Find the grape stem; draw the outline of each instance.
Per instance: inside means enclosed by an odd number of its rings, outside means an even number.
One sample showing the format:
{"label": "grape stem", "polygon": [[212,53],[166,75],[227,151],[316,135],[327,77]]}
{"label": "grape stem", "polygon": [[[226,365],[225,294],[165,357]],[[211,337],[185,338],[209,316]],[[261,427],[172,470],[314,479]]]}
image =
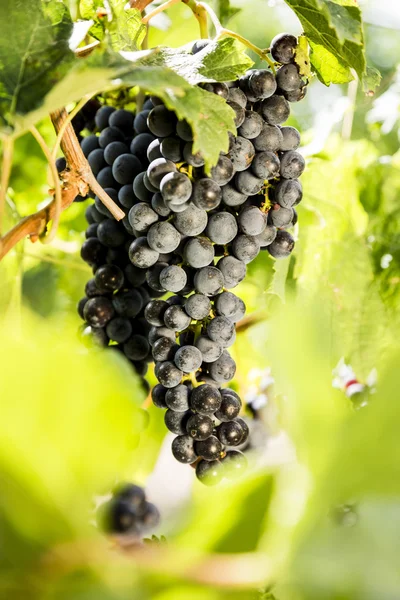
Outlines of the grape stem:
{"label": "grape stem", "polygon": [[48,162],[53,181],[54,189],[54,212],[52,216],[52,225],[47,235],[42,238],[43,243],[48,244],[52,242],[56,235],[62,210],[62,193],[61,184],[55,162],[55,158],[53,157],[51,152],[44,139],[36,127],[32,126],[30,130],[33,136],[36,140],[41,148]]}
{"label": "grape stem", "polygon": [[153,17],[162,12],[168,9],[174,5],[181,1],[182,0],[166,0],[168,1],[160,5],[154,9],[142,18],[142,22],[143,24],[147,24]]}
{"label": "grape stem", "polygon": [[5,208],[8,185],[12,167],[13,148],[14,144],[12,137],[5,137],[3,141],[3,151],[2,166],[0,194],[0,235],[1,233]]}

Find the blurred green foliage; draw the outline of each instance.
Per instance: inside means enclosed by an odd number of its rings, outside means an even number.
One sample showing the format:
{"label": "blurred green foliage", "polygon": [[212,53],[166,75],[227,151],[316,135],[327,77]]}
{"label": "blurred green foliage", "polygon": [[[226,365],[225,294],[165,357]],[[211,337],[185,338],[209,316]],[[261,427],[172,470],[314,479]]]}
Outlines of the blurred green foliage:
{"label": "blurred green foliage", "polygon": [[[141,557],[128,558],[114,551],[93,525],[95,497],[109,492],[119,477],[145,484],[155,466],[165,435],[162,411],[140,409],[145,399],[141,387],[126,365],[111,351],[87,350],[77,338],[78,318],[74,311],[91,271],[79,259],[79,248],[84,238],[84,204],[76,204],[63,213],[57,240],[50,246],[25,242],[0,264],[2,343],[0,347],[0,476],[2,484],[0,499],[0,598],[46,600],[133,600],[396,600],[400,597],[398,524],[400,519],[399,426],[400,238],[398,120],[386,129],[369,115],[377,100],[358,91],[351,136],[342,121],[353,107],[346,105],[347,87],[326,89],[315,80],[302,106],[294,105],[291,123],[301,129],[309,160],[303,180],[305,195],[299,210],[298,240],[293,257],[275,264],[265,251],[249,266],[247,279],[237,290],[261,321],[240,333],[233,352],[239,365],[235,388],[246,391],[250,369],[270,366],[276,381],[276,418],[295,448],[295,460],[271,468],[257,462],[242,481],[210,489],[194,483],[189,502],[177,506],[177,514],[161,524],[160,533],[168,533],[167,545]],[[29,135],[18,138],[8,200],[7,227],[47,199],[48,178],[46,164],[40,149]],[[228,24],[263,48],[279,30],[300,32],[300,25],[286,5],[249,0]],[[400,103],[395,81],[400,45],[398,32],[373,24],[366,26],[368,61],[382,71],[383,83],[377,97],[390,90]],[[343,392],[332,388],[332,370],[343,355],[363,382],[373,367],[378,369],[377,391],[359,411]],[[172,8],[160,25],[167,30],[150,28],[150,45],[164,43],[176,47],[198,37],[197,25],[188,8],[180,4]],[[39,128],[51,146],[55,139],[48,120]],[[160,490],[156,503],[170,490]],[[170,488],[179,487],[171,474]]]}

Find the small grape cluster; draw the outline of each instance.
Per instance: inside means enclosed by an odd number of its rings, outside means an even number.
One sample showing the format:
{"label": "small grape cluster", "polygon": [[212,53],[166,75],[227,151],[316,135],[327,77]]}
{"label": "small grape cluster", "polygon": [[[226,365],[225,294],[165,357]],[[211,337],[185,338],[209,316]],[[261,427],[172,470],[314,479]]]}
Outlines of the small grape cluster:
{"label": "small grape cluster", "polygon": [[[189,124],[180,120],[156,97],[147,98],[141,111],[135,115],[127,110],[104,106],[97,111],[95,118],[96,132],[82,139],[81,146],[98,181],[115,202],[128,213],[121,223],[116,222],[97,196],[85,213],[89,223],[81,257],[93,267],[94,278],[89,281],[79,307],[80,314],[99,343],[122,351],[142,376],[149,362],[155,361],[155,373],[159,383],[152,391],[153,404],[165,410],[166,427],[177,435],[172,444],[172,453],[178,461],[195,465],[198,478],[207,483],[216,483],[223,477],[231,477],[243,470],[247,459],[234,448],[244,444],[248,436],[248,426],[239,416],[242,401],[232,389],[222,388],[235,377],[236,365],[228,350],[235,340],[235,325],[245,314],[244,302],[231,291],[245,278],[247,266],[263,249],[275,258],[287,257],[294,248],[294,239],[288,231],[297,221],[296,205],[302,200],[302,188],[298,179],[305,167],[304,159],[297,151],[301,137],[295,128],[282,125],[290,115],[289,102],[301,100],[307,91],[294,60],[297,39],[289,34],[280,34],[271,43],[271,55],[281,65],[275,74],[268,70],[251,70],[236,82],[202,84],[205,89],[222,97],[234,111],[237,136],[230,135],[229,152],[220,154],[219,161],[208,176],[201,154],[193,151],[193,136]],[[206,42],[193,45],[193,52],[202,52]]]}
{"label": "small grape cluster", "polygon": [[101,526],[108,534],[129,536],[139,539],[143,537],[149,530],[153,530],[159,524],[160,518],[159,512],[155,505],[147,501],[143,488],[134,484],[122,484],[117,487],[112,494],[112,498],[100,507],[99,514],[99,521]]}

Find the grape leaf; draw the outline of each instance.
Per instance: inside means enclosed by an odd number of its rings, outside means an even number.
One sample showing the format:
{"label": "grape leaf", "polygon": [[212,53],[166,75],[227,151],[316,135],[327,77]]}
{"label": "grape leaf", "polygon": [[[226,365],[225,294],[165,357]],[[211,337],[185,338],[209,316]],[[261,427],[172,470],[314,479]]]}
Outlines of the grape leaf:
{"label": "grape leaf", "polygon": [[82,17],[86,19],[93,19],[94,24],[89,33],[98,40],[102,41],[107,33],[109,36],[112,48],[116,51],[133,51],[139,49],[146,34],[146,27],[141,21],[141,13],[137,9],[131,8],[127,4],[125,0],[110,0],[106,3],[102,0],[81,0],[80,5],[80,12]]}
{"label": "grape leaf", "polygon": [[[366,75],[366,66],[361,11],[355,0],[285,0],[297,15],[303,27],[311,46],[314,51],[311,55],[311,61],[320,80],[327,85],[331,83],[341,83],[351,80],[350,69],[355,69],[361,82]],[[375,78],[372,83],[378,83]]]}
{"label": "grape leaf", "polygon": [[[220,81],[228,81],[235,80],[246,72],[254,63],[246,54],[242,45],[231,37],[209,43],[202,51],[192,55],[191,50],[192,44],[177,49],[164,47],[160,47],[143,62],[151,66],[167,66],[193,84],[211,80]],[[129,54],[123,55],[129,59]]]}
{"label": "grape leaf", "polygon": [[305,35],[300,35],[298,41],[298,45],[295,52],[295,62],[299,68],[300,75],[310,80],[312,74],[311,67],[309,51],[309,45],[307,39]]}
{"label": "grape leaf", "polygon": [[2,33],[0,39],[0,126],[10,126],[16,114],[29,112],[40,105],[44,96],[51,91],[55,84],[65,76],[74,60],[74,55],[68,45],[73,26],[69,13],[64,5],[56,0],[51,0],[45,4],[37,0],[32,0],[28,4],[22,0],[3,0],[0,4],[0,18],[2,25]]}

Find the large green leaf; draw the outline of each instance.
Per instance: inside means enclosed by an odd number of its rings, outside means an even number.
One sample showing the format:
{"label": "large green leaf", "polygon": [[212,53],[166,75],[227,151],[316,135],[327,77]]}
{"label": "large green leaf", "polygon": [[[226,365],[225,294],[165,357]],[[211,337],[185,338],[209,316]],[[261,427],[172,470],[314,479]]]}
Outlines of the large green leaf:
{"label": "large green leaf", "polygon": [[[144,64],[151,66],[166,66],[186,79],[189,83],[196,84],[201,82],[213,80],[218,81],[228,81],[235,80],[246,72],[254,63],[245,53],[243,45],[232,38],[223,38],[222,40],[212,41],[202,51],[195,54],[191,53],[192,44],[177,49],[164,47],[157,48],[148,58],[144,60]],[[125,55],[128,59],[130,55]]]}
{"label": "large green leaf", "polygon": [[[366,66],[361,11],[355,0],[285,0],[297,15],[303,27],[312,49],[311,62],[320,80],[327,85],[331,83],[345,83],[353,78],[349,69],[354,69],[361,81],[367,75]],[[375,79],[369,78],[365,85],[370,89],[379,82]]]}
{"label": "large green leaf", "polygon": [[2,26],[0,37],[0,126],[11,127],[17,114],[30,112],[40,105],[44,96],[65,76],[74,60],[74,54],[69,48],[68,41],[73,28],[69,13],[63,3],[56,0],[50,0],[44,3],[39,0],[31,0],[28,4],[22,0],[3,0],[0,4],[0,19]]}

